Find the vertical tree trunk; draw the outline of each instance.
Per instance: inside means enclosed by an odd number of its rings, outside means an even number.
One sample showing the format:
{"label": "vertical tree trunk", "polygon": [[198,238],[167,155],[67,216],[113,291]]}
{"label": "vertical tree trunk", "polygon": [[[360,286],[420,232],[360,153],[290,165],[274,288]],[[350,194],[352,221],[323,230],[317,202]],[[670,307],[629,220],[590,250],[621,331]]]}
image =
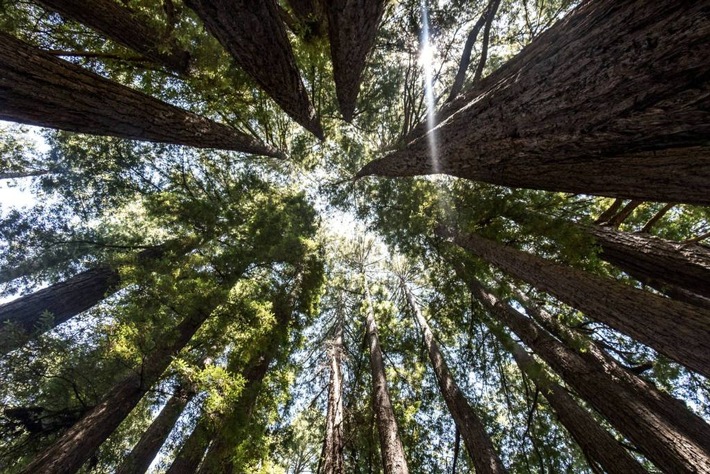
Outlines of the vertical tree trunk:
{"label": "vertical tree trunk", "polygon": [[69,62],[57,58],[12,37],[0,31],[0,119],[16,122],[89,134],[114,136],[123,138],[185,145],[201,148],[216,148],[277,157],[281,157],[280,152],[237,130],[176,107],[102,77]]}
{"label": "vertical tree trunk", "polygon": [[503,473],[507,472],[501,461],[483,424],[454,380],[442,355],[430,327],[418,308],[406,283],[402,280],[401,285],[406,297],[410,309],[414,314],[422,330],[425,345],[427,349],[432,366],[436,375],[440,391],[463,439],[467,450],[477,473]]}
{"label": "vertical tree trunk", "polygon": [[328,20],[331,55],[336,91],[341,113],[347,122],[351,122],[356,105],[357,99],[368,54],[374,45],[381,20],[385,10],[386,0],[333,0],[325,3]]}
{"label": "vertical tree trunk", "polygon": [[[456,244],[498,267],[503,271],[557,297],[563,302],[578,309],[590,317],[634,338],[672,359],[706,376],[710,376],[710,311],[672,300],[567,266],[561,265],[472,234],[465,236],[455,233],[453,239]],[[436,233],[447,238],[453,231],[438,227]]]}
{"label": "vertical tree trunk", "polygon": [[251,76],[256,82],[287,114],[319,138],[324,138],[321,126],[309,99],[298,70],[291,46],[279,16],[276,0],[185,0],[186,5],[193,9],[203,21],[207,29],[231,55],[239,66]]}
{"label": "vertical tree trunk", "polygon": [[342,316],[338,315],[336,334],[329,350],[330,364],[330,378],[328,390],[328,404],[326,422],[326,434],[324,446],[324,453],[322,467],[318,472],[325,474],[344,474],[344,419],[342,374],[341,365],[343,346],[343,321]]}
{"label": "vertical tree trunk", "polygon": [[178,391],[171,397],[147,430],[143,434],[138,442],[133,448],[129,454],[123,461],[117,470],[115,474],[141,474],[145,473],[169,435],[189,400],[194,396],[194,392],[185,393],[182,389],[178,389]]}
{"label": "vertical tree trunk", "polygon": [[188,52],[181,48],[173,38],[163,43],[164,35],[136,16],[131,11],[114,0],[92,0],[91,8],[87,8],[85,0],[38,0],[39,3],[50,9],[58,12],[64,17],[73,19],[95,30],[109,38],[139,53],[154,62],[182,74],[188,73],[190,56]]}
{"label": "vertical tree trunk", "polygon": [[367,283],[365,283],[366,327],[369,346],[373,388],[373,407],[375,412],[380,443],[384,474],[408,474],[409,472],[392,405],[388,391],[382,352],[380,347],[374,313]]}
{"label": "vertical tree trunk", "polygon": [[209,421],[203,413],[194,429],[185,441],[168,469],[166,474],[195,474],[208,448],[211,438],[211,431],[208,426]]}
{"label": "vertical tree trunk", "polygon": [[485,79],[461,99],[452,100],[439,115],[440,125],[428,133],[437,134],[438,164],[432,167],[427,136],[420,136],[401,149],[367,164],[356,176],[378,175],[396,177],[440,173],[507,186],[667,202],[710,204],[710,149],[706,138],[710,135],[710,66],[704,53],[710,48],[706,0],[685,4],[674,0],[634,1],[600,0],[585,2],[534,41],[517,56]]}
{"label": "vertical tree trunk", "polygon": [[638,392],[615,380],[608,365],[591,363],[580,354],[561,343],[529,319],[485,290],[477,281],[467,278],[467,282],[474,297],[493,313],[529,347],[548,364],[575,390],[598,411],[606,417],[613,426],[632,441],[646,457],[666,472],[700,473],[710,469],[710,427],[700,418],[688,413],[686,417],[696,430],[692,437],[687,436],[665,418],[663,413],[657,413],[643,403]]}

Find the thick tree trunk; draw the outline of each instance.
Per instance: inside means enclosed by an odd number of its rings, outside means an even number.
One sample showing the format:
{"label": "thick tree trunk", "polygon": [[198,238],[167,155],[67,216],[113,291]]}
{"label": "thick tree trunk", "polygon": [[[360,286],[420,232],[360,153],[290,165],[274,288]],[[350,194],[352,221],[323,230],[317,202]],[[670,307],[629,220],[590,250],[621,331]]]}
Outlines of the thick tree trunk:
{"label": "thick tree trunk", "polygon": [[49,447],[38,455],[21,473],[27,474],[41,473],[45,474],[74,473],[92,456],[95,451],[114,431],[138,403],[143,396],[157,381],[170,364],[174,356],[184,348],[201,325],[209,317],[216,304],[208,300],[203,304],[196,304],[196,310],[182,321],[174,330],[175,336],[158,341],[158,346],[147,356],[138,372],[132,373],[111,391],[98,405],[93,408]]}
{"label": "thick tree trunk", "polygon": [[114,0],[92,0],[90,9],[84,0],[36,0],[41,4],[67,18],[73,19],[97,31],[110,39],[139,53],[154,62],[182,74],[188,73],[190,56],[188,52],[181,48],[173,39],[163,43],[164,35],[136,16],[131,11]]}
{"label": "thick tree trunk", "polygon": [[330,365],[330,377],[328,391],[328,402],[326,422],[326,435],[324,445],[324,454],[321,468],[318,473],[326,474],[344,474],[344,448],[345,444],[344,433],[344,417],[342,375],[341,364],[343,348],[343,322],[342,317],[338,315],[336,334],[329,349]]}
{"label": "thick tree trunk", "polygon": [[507,472],[487,433],[483,424],[456,383],[443,357],[429,325],[421,313],[404,281],[402,287],[411,310],[414,314],[422,330],[425,345],[427,349],[432,366],[436,375],[440,391],[462,437],[467,450],[477,473],[503,473]]}
{"label": "thick tree trunk", "polygon": [[710,128],[710,67],[705,52],[710,48],[708,2],[704,0],[688,4],[671,0],[645,1],[596,0],[586,2],[532,42],[518,56],[479,83],[473,90],[448,104],[440,114],[441,124],[433,130],[439,144],[437,162],[432,164],[427,136],[420,136],[400,150],[367,164],[356,176],[376,175],[397,177],[441,173],[500,185],[637,199],[710,204]]}
{"label": "thick tree trunk", "polygon": [[209,428],[209,422],[205,414],[198,420],[197,424],[182,446],[168,469],[166,474],[195,474],[203,458],[211,440],[211,432]]}
{"label": "thick tree trunk", "polygon": [[347,122],[352,122],[367,57],[375,42],[379,26],[383,16],[387,0],[333,0],[326,3],[326,10],[328,18],[330,45],[336,91],[341,113]]}
{"label": "thick tree trunk", "polygon": [[673,242],[646,234],[621,232],[607,226],[595,226],[586,228],[587,232],[593,236],[601,248],[601,258],[643,282],[654,281],[674,287],[682,288],[710,299],[710,248],[694,243],[686,244]]}
{"label": "thick tree trunk", "polygon": [[[466,235],[454,234],[453,240],[456,244],[498,267],[505,272],[551,294],[567,304],[654,349],[672,359],[706,376],[710,376],[710,311],[666,298],[605,278],[547,260],[472,234]],[[436,232],[443,237],[451,236],[451,230],[438,228]]]}
{"label": "thick tree trunk", "polygon": [[185,3],[196,12],[203,21],[207,29],[231,55],[239,66],[253,78],[256,82],[287,114],[319,138],[323,139],[323,133],[300,76],[291,47],[279,15],[276,0],[186,0]]}
{"label": "thick tree trunk", "polygon": [[375,412],[379,437],[384,474],[408,474],[409,472],[392,405],[388,391],[382,352],[380,347],[376,324],[369,291],[365,282],[366,306],[366,323],[367,337],[370,349],[370,359],[373,388],[373,407]]}
{"label": "thick tree trunk", "polygon": [[141,474],[145,473],[169,435],[189,400],[194,396],[194,392],[190,392],[186,393],[179,389],[177,393],[172,396],[151,424],[147,431],[145,431],[138,442],[133,448],[129,454],[123,461],[115,474]]}
{"label": "thick tree trunk", "polygon": [[280,152],[228,126],[211,121],[109,80],[66,61],[57,58],[0,31],[0,119],[33,125],[97,135],[106,135],[129,139],[178,144],[202,148],[216,148],[277,157],[282,157]]}
{"label": "thick tree trunk", "polygon": [[[665,417],[666,413],[657,413],[643,402],[643,394],[614,379],[614,368],[609,364],[599,364],[586,359],[583,355],[563,344],[529,319],[485,290],[478,282],[468,278],[467,282],[474,296],[505,325],[509,328],[529,347],[548,364],[575,390],[598,411],[605,416],[616,429],[630,439],[645,456],[666,472],[700,473],[710,470],[710,426],[698,417],[687,411],[683,415],[688,425],[681,431],[676,423],[669,422]],[[692,436],[685,434],[694,429]]]}
{"label": "thick tree trunk", "polygon": [[545,368],[539,364],[517,343],[494,323],[486,321],[501,342],[512,354],[521,371],[531,378],[557,415],[559,420],[579,446],[589,461],[601,467],[603,471],[612,474],[646,474],[647,470],[635,459],[630,455],[628,451],[583,408],[579,405],[567,391],[550,377]]}

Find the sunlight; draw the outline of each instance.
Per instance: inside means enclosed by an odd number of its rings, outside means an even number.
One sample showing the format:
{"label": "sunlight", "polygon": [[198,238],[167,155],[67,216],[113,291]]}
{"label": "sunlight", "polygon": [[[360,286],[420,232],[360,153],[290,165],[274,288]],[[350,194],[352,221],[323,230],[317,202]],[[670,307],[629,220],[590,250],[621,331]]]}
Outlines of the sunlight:
{"label": "sunlight", "polygon": [[420,60],[424,73],[424,79],[425,97],[427,108],[427,128],[429,132],[427,136],[429,147],[430,159],[432,170],[435,174],[439,173],[441,168],[439,163],[437,142],[435,134],[433,130],[436,125],[435,112],[434,76],[433,72],[435,51],[430,38],[428,12],[426,2],[422,0],[421,6],[422,22],[422,30]]}

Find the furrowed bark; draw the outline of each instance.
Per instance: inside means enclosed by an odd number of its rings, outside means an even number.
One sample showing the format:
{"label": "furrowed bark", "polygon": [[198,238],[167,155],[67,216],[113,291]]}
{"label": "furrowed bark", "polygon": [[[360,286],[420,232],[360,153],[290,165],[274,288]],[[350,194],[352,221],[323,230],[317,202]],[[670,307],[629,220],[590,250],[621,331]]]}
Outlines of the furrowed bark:
{"label": "furrowed bark", "polygon": [[322,140],[323,133],[300,76],[290,44],[281,20],[275,0],[185,0],[186,5],[193,9],[203,21],[207,29],[222,45],[230,54],[238,65],[253,78],[260,87],[292,118]]}
{"label": "furrowed bark", "polygon": [[477,473],[507,473],[481,420],[475,412],[453,378],[431,330],[427,322],[415,302],[409,289],[403,280],[401,285],[406,297],[410,309],[414,314],[422,330],[425,345],[427,349],[432,366],[436,375],[440,391],[462,437],[467,450]]}
{"label": "furrowed bark", "polygon": [[379,26],[383,16],[387,0],[333,0],[326,3],[326,12],[328,18],[330,45],[336,91],[341,113],[347,122],[352,122],[367,57],[375,42]]}
{"label": "furrowed bark", "polygon": [[656,201],[710,204],[710,65],[704,52],[710,49],[710,24],[707,0],[685,5],[674,0],[634,1],[599,0],[580,4],[574,11],[536,39],[515,58],[482,81],[462,98],[450,102],[438,115],[441,124],[429,133],[435,133],[439,144],[437,162],[431,162],[425,123],[412,136],[420,135],[401,149],[367,164],[356,177],[372,175],[396,177],[441,173],[498,185]]}
{"label": "furrowed bark", "polygon": [[106,135],[129,139],[177,144],[202,148],[215,148],[276,157],[284,157],[280,152],[235,129],[184,110],[104,78],[69,62],[57,58],[0,31],[0,119],[21,123],[96,135]]}
{"label": "furrowed bark", "polygon": [[61,14],[64,18],[70,18],[95,30],[112,40],[137,52],[154,62],[182,74],[187,74],[189,69],[190,54],[179,46],[173,38],[162,42],[165,35],[155,29],[114,0],[93,0],[89,9],[85,0],[36,0],[42,5]]}
{"label": "furrowed bark", "polygon": [[325,474],[344,474],[344,448],[345,444],[344,433],[344,417],[342,375],[341,364],[343,348],[343,322],[342,317],[338,316],[336,334],[329,350],[330,362],[330,377],[328,391],[328,403],[326,425],[326,435],[324,445],[324,454],[321,468],[318,472]]}
{"label": "furrowed bark", "polygon": [[547,260],[472,234],[465,236],[440,227],[436,231],[439,236],[446,238],[452,235],[454,243],[513,276],[526,282],[542,291],[547,292],[569,305],[650,347],[683,365],[706,376],[710,376],[710,311],[656,295],[631,287],[619,282]]}

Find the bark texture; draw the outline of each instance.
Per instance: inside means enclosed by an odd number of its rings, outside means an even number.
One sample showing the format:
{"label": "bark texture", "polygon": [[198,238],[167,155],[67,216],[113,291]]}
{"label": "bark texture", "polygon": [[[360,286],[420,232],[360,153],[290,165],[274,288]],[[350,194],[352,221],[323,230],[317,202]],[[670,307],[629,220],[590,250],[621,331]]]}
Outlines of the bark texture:
{"label": "bark texture", "polygon": [[373,406],[375,413],[380,443],[380,448],[385,474],[408,474],[409,472],[392,405],[387,387],[382,351],[380,346],[374,314],[372,309],[370,295],[366,283],[365,287],[366,299],[366,323],[367,337],[370,350],[370,358],[373,388]]}
{"label": "bark texture", "polygon": [[343,348],[343,320],[339,315],[336,335],[329,349],[330,363],[330,377],[328,391],[328,404],[326,420],[326,434],[324,446],[324,453],[321,473],[326,474],[344,474],[344,448],[345,444],[344,431],[343,382],[341,365]]}
{"label": "bark texture", "polygon": [[181,109],[97,75],[76,65],[57,58],[0,31],[0,119],[27,124],[96,135],[106,135],[129,139],[178,144],[203,148],[216,148],[268,156],[283,157],[280,152],[233,128]]}
{"label": "bark texture", "polygon": [[[609,421],[618,430],[632,441],[645,456],[665,472],[701,473],[710,470],[710,426],[701,419],[688,411],[684,416],[684,420],[674,420],[688,423],[681,430],[678,424],[668,420],[663,411],[659,413],[645,404],[638,391],[630,390],[628,386],[615,380],[613,366],[588,361],[583,355],[563,344],[528,318],[484,289],[479,283],[468,278],[467,282],[474,296],[505,325],[509,328],[529,347],[548,364],[576,391]],[[693,429],[691,437],[685,434]]]}
{"label": "bark texture", "polygon": [[337,96],[341,113],[347,122],[351,122],[355,109],[367,57],[375,42],[379,26],[383,16],[387,0],[333,0],[325,3],[328,20],[331,55]]}
{"label": "bark texture", "polygon": [[154,62],[162,65],[181,74],[186,74],[189,68],[190,54],[179,46],[173,38],[162,41],[165,35],[135,15],[131,11],[114,0],[93,0],[89,9],[85,0],[37,0],[40,4],[59,13],[63,16],[77,21],[97,31],[110,39],[139,53]]}
{"label": "bark texture", "polygon": [[584,2],[566,17],[538,37],[517,56],[459,99],[450,102],[438,115],[441,124],[433,130],[439,144],[437,161],[432,163],[424,124],[412,135],[419,136],[400,150],[367,164],[356,176],[378,175],[396,177],[440,173],[507,186],[637,199],[710,204],[710,63],[705,52],[710,48],[710,21],[708,1],[685,3],[673,0],[635,1],[600,0]]}
{"label": "bark texture", "polygon": [[186,0],[185,3],[196,12],[203,21],[207,29],[231,55],[239,66],[253,78],[256,82],[287,114],[319,138],[323,139],[323,133],[300,76],[275,0]]}
{"label": "bark texture", "polygon": [[204,414],[198,421],[197,425],[185,441],[170,466],[166,474],[195,474],[205,454],[211,439],[211,435],[209,427],[210,419],[209,421]]}
{"label": "bark texture", "polygon": [[402,281],[402,287],[405,293],[410,309],[414,314],[422,330],[424,340],[432,366],[436,375],[441,394],[454,420],[475,468],[476,473],[497,474],[508,472],[503,465],[483,424],[456,383],[450,371],[435,339],[432,331],[415,302],[406,284]]}
{"label": "bark texture", "polygon": [[[684,303],[672,300],[570,267],[547,260],[472,234],[466,235],[455,234],[453,240],[458,245],[513,276],[526,282],[542,291],[547,292],[569,305],[652,348],[689,368],[710,377],[710,311]],[[439,227],[436,232],[443,237],[448,237],[452,231]]]}

